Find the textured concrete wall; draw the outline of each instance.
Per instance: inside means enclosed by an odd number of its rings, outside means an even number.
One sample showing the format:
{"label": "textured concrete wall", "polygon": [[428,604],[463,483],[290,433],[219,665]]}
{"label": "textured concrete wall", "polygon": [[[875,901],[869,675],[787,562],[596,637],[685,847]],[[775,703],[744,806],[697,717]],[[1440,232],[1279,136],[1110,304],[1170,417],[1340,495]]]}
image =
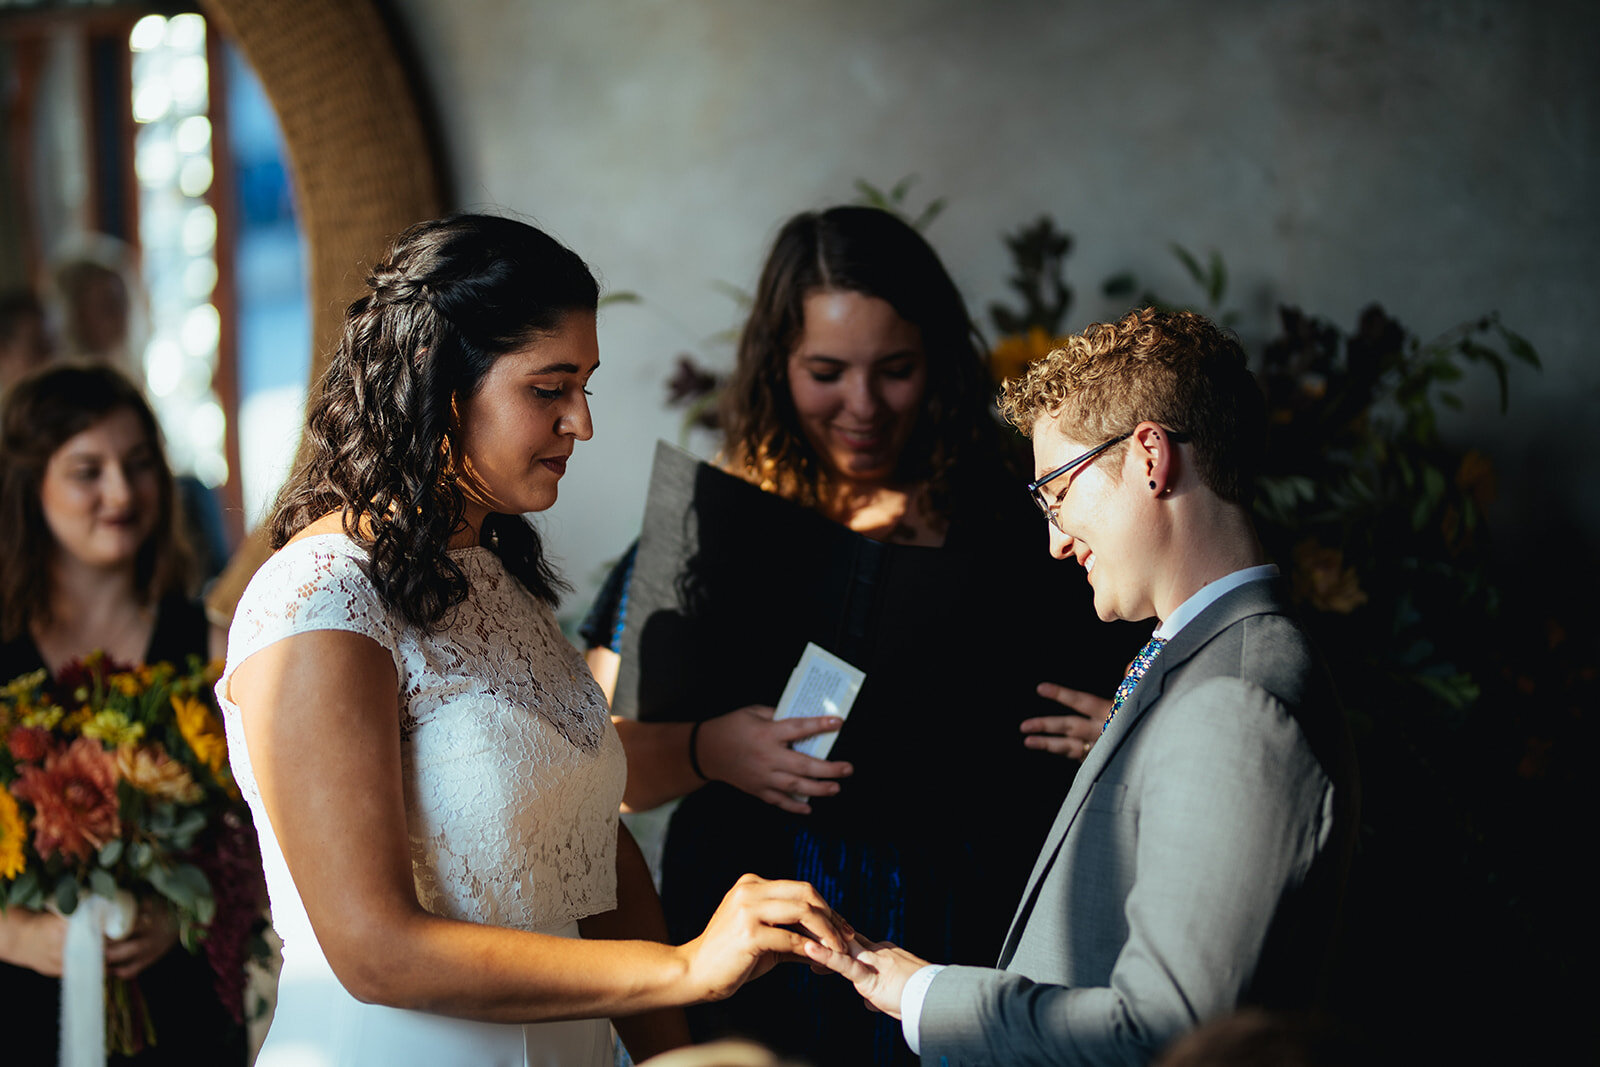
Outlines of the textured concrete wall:
{"label": "textured concrete wall", "polygon": [[1132,0],[1114,5],[1038,0],[814,0],[777,4],[739,0],[395,0],[438,114],[459,205],[513,208],[559,234],[593,263],[609,286],[643,293],[646,304],[608,309],[601,326],[603,368],[595,383],[596,440],[580,448],[547,529],[580,590],[569,607],[581,610],[596,569],[637,531],[653,439],[677,436],[677,418],[660,403],[673,355],[702,343],[737,317],[713,280],[751,286],[766,244],[786,214],[850,198],[856,177],[884,185],[914,172],[913,202],[944,195],[950,206],[929,232],[975,309],[1003,295],[1007,261],[997,234],[1047,210],[1078,239],[1068,273],[1079,289],[1069,326],[1119,312],[1097,295],[1101,278],[1130,267],[1167,294],[1187,292],[1167,242],[1225,254],[1246,338],[1265,335],[1280,299],[1348,325],[1373,299],[1424,336],[1495,308],[1545,355],[1547,371],[1514,375],[1512,417],[1499,419],[1487,375],[1448,433],[1486,446],[1502,471],[1502,500],[1493,515],[1503,546],[1527,550],[1558,534],[1593,564],[1600,512],[1592,423],[1600,407],[1600,370],[1587,337],[1600,260],[1596,190],[1599,16],[1591,3],[1464,0],[1416,3]]}

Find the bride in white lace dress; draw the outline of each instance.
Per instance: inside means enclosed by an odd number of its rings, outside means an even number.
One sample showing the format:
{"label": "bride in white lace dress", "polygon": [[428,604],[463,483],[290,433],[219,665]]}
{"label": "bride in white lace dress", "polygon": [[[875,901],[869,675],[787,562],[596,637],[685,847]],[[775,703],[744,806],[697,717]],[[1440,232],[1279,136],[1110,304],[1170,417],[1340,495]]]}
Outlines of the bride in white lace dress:
{"label": "bride in white lace dress", "polygon": [[412,227],[368,280],[372,292],[350,307],[343,338],[308,422],[309,457],[283,493],[272,526],[276,555],[255,575],[234,616],[227,668],[218,684],[235,775],[256,817],[276,927],[285,945],[276,1014],[258,1062],[265,1066],[610,1064],[610,1018],[637,1059],[688,1040],[678,1005],[722,997],[784,958],[802,958],[803,929],[842,952],[849,929],[806,884],[742,878],[699,939],[671,947],[642,856],[617,818],[626,766],[604,699],[550,612],[559,585],[524,514],[551,507],[575,443],[592,435],[585,386],[598,365],[595,280],[578,257],[536,229],[510,219],[466,215]]}

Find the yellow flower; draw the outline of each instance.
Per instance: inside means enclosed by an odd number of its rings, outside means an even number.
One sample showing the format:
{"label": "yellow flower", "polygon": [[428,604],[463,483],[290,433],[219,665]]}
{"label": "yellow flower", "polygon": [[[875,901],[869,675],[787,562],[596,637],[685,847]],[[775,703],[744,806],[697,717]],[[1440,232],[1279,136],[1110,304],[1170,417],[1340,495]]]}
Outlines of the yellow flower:
{"label": "yellow flower", "polygon": [[19,725],[41,728],[47,730],[54,730],[64,717],[64,709],[58,705],[49,704],[19,709],[21,713],[18,718]]}
{"label": "yellow flower", "polygon": [[1060,344],[1060,339],[1053,337],[1040,326],[1032,326],[1026,335],[1007,335],[997,343],[991,355],[991,372],[995,379],[1001,381],[1020,375],[1026,370],[1029,364],[1045,357]]}
{"label": "yellow flower", "polygon": [[177,722],[182,735],[199,760],[220,777],[227,762],[227,747],[222,725],[206,703],[193,697],[172,696],[171,702],[177,717]]}
{"label": "yellow flower", "polygon": [[60,729],[65,733],[79,733],[84,725],[93,717],[94,713],[88,705],[84,705],[60,718]]}
{"label": "yellow flower", "polygon": [[110,688],[126,697],[137,697],[144,688],[137,673],[128,672],[113,674],[107,680]]}
{"label": "yellow flower", "polygon": [[84,722],[80,731],[83,736],[94,738],[112,746],[120,746],[135,743],[141,739],[146,731],[143,723],[131,723],[123,712],[107,708],[95,713]]}
{"label": "yellow flower", "polygon": [[15,879],[26,869],[26,845],[27,827],[16,801],[7,789],[0,787],[0,878]]}
{"label": "yellow flower", "polygon": [[203,798],[203,791],[183,765],[169,755],[158,742],[145,746],[126,745],[117,750],[116,759],[117,770],[126,781],[146,793],[186,804],[194,804]]}
{"label": "yellow flower", "polygon": [[41,686],[48,676],[48,672],[41,668],[40,670],[20,676],[6,683],[0,693],[15,699],[24,700],[32,694],[37,688]]}

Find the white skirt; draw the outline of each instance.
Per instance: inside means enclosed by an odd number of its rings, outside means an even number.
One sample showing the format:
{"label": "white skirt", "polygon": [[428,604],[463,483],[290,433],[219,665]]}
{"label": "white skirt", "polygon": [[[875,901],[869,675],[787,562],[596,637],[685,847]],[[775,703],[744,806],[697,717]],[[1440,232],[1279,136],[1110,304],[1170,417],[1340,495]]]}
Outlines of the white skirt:
{"label": "white skirt", "polygon": [[[526,1024],[488,1023],[363,1003],[348,994],[319,956],[303,962],[287,956],[280,974],[276,1009],[255,1067],[610,1067],[615,1062],[610,1020],[592,1019]],[[579,937],[576,923],[545,933]]]}

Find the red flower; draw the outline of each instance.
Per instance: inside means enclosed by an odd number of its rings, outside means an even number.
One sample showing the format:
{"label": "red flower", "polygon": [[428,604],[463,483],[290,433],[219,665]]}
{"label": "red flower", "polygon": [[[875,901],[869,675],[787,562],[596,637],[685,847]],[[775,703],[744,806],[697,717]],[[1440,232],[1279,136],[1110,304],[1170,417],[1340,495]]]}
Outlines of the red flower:
{"label": "red flower", "polygon": [[21,761],[36,762],[44,758],[49,749],[50,735],[44,728],[19,726],[11,731],[8,740],[9,747],[14,760]]}
{"label": "red flower", "polygon": [[56,852],[78,861],[87,860],[97,849],[121,833],[116,787],[117,775],[114,755],[90,738],[79,738],[65,749],[48,753],[43,767],[24,766],[11,789],[13,795],[34,805],[35,850],[46,859]]}

